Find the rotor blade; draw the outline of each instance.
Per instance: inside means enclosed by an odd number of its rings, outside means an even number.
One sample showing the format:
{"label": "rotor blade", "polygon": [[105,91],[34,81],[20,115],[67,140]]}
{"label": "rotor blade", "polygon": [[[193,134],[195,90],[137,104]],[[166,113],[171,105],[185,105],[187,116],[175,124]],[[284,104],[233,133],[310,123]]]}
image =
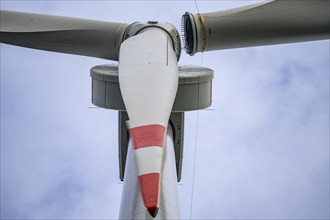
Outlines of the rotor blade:
{"label": "rotor blade", "polygon": [[160,182],[160,177],[162,172],[164,139],[169,121],[171,111],[177,90],[178,84],[178,69],[177,58],[173,48],[172,42],[167,34],[160,28],[148,28],[141,33],[128,39],[122,43],[120,50],[119,65],[119,80],[120,88],[129,118],[129,132],[132,139],[137,166],[141,193],[144,203],[151,216],[155,217],[159,206]]}
{"label": "rotor blade", "polygon": [[66,17],[46,15],[8,11],[0,11],[0,42],[19,46],[50,51],[88,56],[108,59],[113,60],[118,60],[118,52],[123,36],[128,24],[81,19]]}
{"label": "rotor blade", "polygon": [[229,10],[217,12],[198,14],[187,13],[183,16],[182,21],[185,34],[185,48],[187,53],[192,55],[198,52],[234,48],[299,42],[317,40],[328,39],[330,31],[330,20],[329,16],[330,12],[329,0],[274,0]]}

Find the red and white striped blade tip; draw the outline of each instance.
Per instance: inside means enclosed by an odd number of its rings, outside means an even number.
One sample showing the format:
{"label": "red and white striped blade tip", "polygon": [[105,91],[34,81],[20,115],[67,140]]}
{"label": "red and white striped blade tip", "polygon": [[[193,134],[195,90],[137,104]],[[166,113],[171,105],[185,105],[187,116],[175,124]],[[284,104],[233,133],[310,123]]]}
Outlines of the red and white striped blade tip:
{"label": "red and white striped blade tip", "polygon": [[151,207],[149,207],[147,208],[150,215],[154,218],[156,217],[159,209],[159,207],[155,206]]}
{"label": "red and white striped blade tip", "polygon": [[152,217],[156,217],[158,211],[159,191],[159,174],[157,173],[149,173],[151,174],[147,174],[139,176],[139,179],[142,197],[144,202],[145,206]]}

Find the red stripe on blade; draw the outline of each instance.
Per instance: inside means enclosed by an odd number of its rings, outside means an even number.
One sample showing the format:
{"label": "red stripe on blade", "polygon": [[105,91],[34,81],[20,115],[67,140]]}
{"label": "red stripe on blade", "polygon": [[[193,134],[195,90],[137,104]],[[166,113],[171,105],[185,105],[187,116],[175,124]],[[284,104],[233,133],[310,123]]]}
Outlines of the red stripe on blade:
{"label": "red stripe on blade", "polygon": [[148,210],[151,216],[155,217],[157,214],[158,208],[159,188],[159,182],[160,174],[158,173],[150,173],[148,174],[140,175],[139,178],[140,187],[142,196],[145,206]]}
{"label": "red stripe on blade", "polygon": [[154,125],[149,125],[137,127],[129,129],[130,134],[132,138],[133,142],[134,149],[142,148],[145,147],[156,146],[163,147],[164,141],[165,129],[167,129],[163,126],[158,124],[152,124]]}

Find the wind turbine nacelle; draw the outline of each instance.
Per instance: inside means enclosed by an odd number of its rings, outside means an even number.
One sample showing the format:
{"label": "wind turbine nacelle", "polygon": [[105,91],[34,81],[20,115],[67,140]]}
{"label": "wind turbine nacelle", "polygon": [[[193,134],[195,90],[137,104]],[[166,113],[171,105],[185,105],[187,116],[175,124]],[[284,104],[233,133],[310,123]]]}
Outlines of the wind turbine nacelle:
{"label": "wind turbine nacelle", "polygon": [[[193,66],[181,66],[179,69],[179,82],[177,94],[173,105],[172,112],[181,112],[197,110],[206,108],[211,105],[212,93],[212,88],[213,70],[208,68]],[[119,86],[118,73],[118,69],[117,65],[99,65],[101,66],[96,66],[91,69],[92,87],[92,103],[97,106],[103,108],[124,111],[126,110],[125,106]]]}

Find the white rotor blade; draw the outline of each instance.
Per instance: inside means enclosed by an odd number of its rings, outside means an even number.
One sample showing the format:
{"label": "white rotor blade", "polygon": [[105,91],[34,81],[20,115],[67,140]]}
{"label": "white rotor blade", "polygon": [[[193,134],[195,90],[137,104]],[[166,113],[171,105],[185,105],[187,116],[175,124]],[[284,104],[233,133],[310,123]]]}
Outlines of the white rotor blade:
{"label": "white rotor blade", "polygon": [[145,205],[151,215],[156,216],[159,207],[160,181],[162,172],[164,139],[171,111],[177,90],[178,84],[178,68],[177,59],[173,47],[172,42],[164,31],[158,28],[148,28],[141,33],[128,39],[122,43],[120,50],[119,65],[119,78],[120,88],[129,118],[129,131],[132,139],[137,166],[137,171],[139,179],[141,194]]}
{"label": "white rotor blade", "polygon": [[199,52],[224,49],[276,44],[300,42],[314,40],[328,39],[330,31],[330,20],[329,16],[330,12],[329,0],[274,0],[229,10],[209,13],[197,14],[191,14],[187,12],[183,17],[183,22],[185,34],[185,46],[186,52],[192,55]]}
{"label": "white rotor blade", "polygon": [[46,15],[8,11],[0,11],[0,42],[3,43],[31,48],[57,52],[89,56],[114,60],[118,60],[119,47],[128,24],[110,22],[106,22],[66,17]]}

